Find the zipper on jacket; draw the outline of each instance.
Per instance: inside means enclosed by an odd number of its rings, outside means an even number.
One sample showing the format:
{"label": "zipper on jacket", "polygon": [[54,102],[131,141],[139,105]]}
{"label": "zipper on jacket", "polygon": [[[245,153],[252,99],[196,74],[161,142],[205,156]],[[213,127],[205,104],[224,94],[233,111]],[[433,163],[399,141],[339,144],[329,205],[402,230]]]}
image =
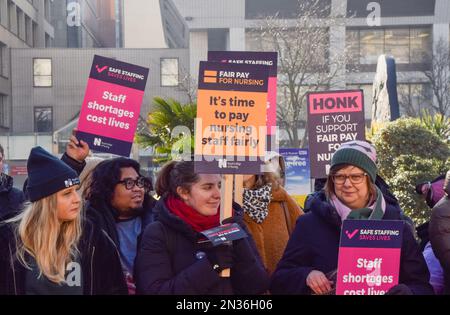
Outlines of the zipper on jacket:
{"label": "zipper on jacket", "polygon": [[[116,245],[112,239],[104,229],[102,229],[102,232],[106,235],[107,239],[111,242],[114,247],[115,250],[118,258],[119,260],[119,264],[122,265],[122,259],[119,250]],[[122,275],[124,282],[125,280],[125,284],[127,287],[128,290],[128,284],[127,286],[126,280],[124,276],[125,275]]]}
{"label": "zipper on jacket", "polygon": [[12,252],[11,245],[9,242],[8,244],[10,255],[10,262],[13,275],[13,279],[15,295],[18,295],[17,291],[16,280],[15,273],[15,269],[13,260],[13,256]]}
{"label": "zipper on jacket", "polygon": [[116,245],[112,239],[105,230],[102,229],[102,231],[106,236],[108,239],[113,245],[119,258],[119,261],[121,261],[121,256],[119,251]]}
{"label": "zipper on jacket", "polygon": [[91,256],[91,280],[90,278],[91,284],[91,295],[93,295],[93,283],[94,275],[93,262],[95,250],[95,246],[94,244]]}

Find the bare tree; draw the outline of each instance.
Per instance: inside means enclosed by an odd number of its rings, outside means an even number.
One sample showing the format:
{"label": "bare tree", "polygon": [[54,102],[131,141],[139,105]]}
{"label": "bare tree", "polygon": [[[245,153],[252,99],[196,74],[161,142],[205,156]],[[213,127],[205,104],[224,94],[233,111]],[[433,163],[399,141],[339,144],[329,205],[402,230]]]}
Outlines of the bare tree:
{"label": "bare tree", "polygon": [[197,83],[189,73],[184,67],[181,67],[180,71],[179,80],[178,90],[182,91],[186,94],[188,98],[189,104],[196,104],[197,98]]}
{"label": "bare tree", "polygon": [[289,138],[289,145],[296,147],[305,147],[307,140],[307,133],[299,140],[298,127],[307,128],[306,121],[306,96],[308,92],[335,88],[336,79],[345,64],[345,51],[339,52],[334,51],[330,57],[330,26],[344,25],[344,17],[331,14],[331,7],[316,0],[305,1],[299,0],[298,5],[298,11],[289,19],[281,18],[277,15],[261,18],[257,27],[252,30],[252,38],[247,39],[249,44],[264,50],[277,51],[279,56],[278,73],[278,86],[277,119],[279,127],[286,131]]}
{"label": "bare tree", "polygon": [[398,100],[402,116],[414,117],[418,117],[422,116],[424,111],[429,107],[432,100],[431,90],[430,90],[428,85],[420,84],[397,84]]}
{"label": "bare tree", "polygon": [[430,70],[424,71],[425,76],[429,79],[436,102],[430,102],[433,109],[437,112],[445,116],[449,112],[450,106],[450,58],[448,46],[443,38],[440,38],[434,49],[431,59],[431,66]]}

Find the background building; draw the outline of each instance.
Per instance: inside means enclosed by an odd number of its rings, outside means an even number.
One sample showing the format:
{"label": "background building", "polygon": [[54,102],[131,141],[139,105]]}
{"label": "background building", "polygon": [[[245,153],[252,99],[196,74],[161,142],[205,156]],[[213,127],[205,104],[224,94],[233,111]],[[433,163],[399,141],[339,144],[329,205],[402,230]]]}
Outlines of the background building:
{"label": "background building", "polygon": [[50,11],[50,0],[0,0],[0,134],[8,131],[12,123],[12,98],[11,83],[10,79],[12,74],[10,57],[11,55],[10,48],[20,48],[47,47],[51,45],[54,34],[54,27],[49,23]]}
{"label": "background building", "polygon": [[[397,65],[398,88],[401,114],[413,115],[419,113],[425,103],[433,99],[428,79],[424,76],[423,71],[430,68],[431,53],[440,39],[444,39],[448,51],[450,14],[450,0],[376,0],[380,5],[381,21],[380,26],[368,26],[367,17],[372,11],[367,9],[367,5],[375,1],[367,0],[320,0],[324,6],[331,5],[331,12],[340,14],[346,17],[343,25],[332,25],[329,29],[330,36],[329,55],[334,51],[347,49],[350,55],[349,63],[341,65],[340,88],[360,88],[364,90],[366,110],[366,116],[369,120],[371,116],[372,87],[378,56],[386,53],[395,57]],[[190,67],[192,76],[197,77],[199,60],[206,60],[208,50],[241,50],[256,51],[263,50],[262,43],[255,36],[255,30],[261,25],[261,21],[264,17],[277,15],[279,20],[288,24],[298,13],[298,0],[230,0],[226,1],[216,0],[199,0],[193,1],[173,0],[179,11],[189,26]],[[283,106],[283,101],[279,94],[279,106]],[[357,72],[347,71],[353,68],[359,68]]]}
{"label": "background building", "polygon": [[[0,143],[5,147],[9,173],[15,177],[15,185],[20,187],[26,177],[26,161],[31,147],[39,145],[56,154],[61,154],[72,129],[77,125],[77,117],[81,107],[94,54],[117,59],[150,68],[149,76],[141,109],[141,123],[151,109],[153,96],[161,96],[187,102],[189,96],[180,83],[183,73],[189,73],[189,55],[187,38],[188,30],[186,24],[170,0],[153,1],[130,1],[114,0],[20,1],[0,0]],[[140,11],[144,13],[138,16],[138,2],[143,6]],[[123,19],[125,11],[127,19]]]}
{"label": "background building", "polygon": [[54,47],[86,48],[99,47],[123,47],[122,26],[123,0],[59,0],[52,2],[51,6],[52,14],[51,22],[55,29]]}
{"label": "background building", "polygon": [[124,47],[129,48],[188,48],[188,29],[186,24],[174,4],[171,0],[134,0],[132,1],[125,1],[123,5],[123,23]]}

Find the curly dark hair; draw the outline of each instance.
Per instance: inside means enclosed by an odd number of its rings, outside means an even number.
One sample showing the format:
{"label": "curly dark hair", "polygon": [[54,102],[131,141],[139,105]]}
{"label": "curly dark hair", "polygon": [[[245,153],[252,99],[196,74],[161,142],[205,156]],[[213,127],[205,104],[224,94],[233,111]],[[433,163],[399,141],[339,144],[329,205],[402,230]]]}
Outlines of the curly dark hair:
{"label": "curly dark hair", "polygon": [[96,166],[93,172],[88,194],[86,198],[90,204],[97,208],[104,209],[109,207],[114,193],[115,187],[120,180],[122,168],[132,167],[138,174],[140,177],[140,166],[138,162],[128,158],[121,157],[103,161]]}

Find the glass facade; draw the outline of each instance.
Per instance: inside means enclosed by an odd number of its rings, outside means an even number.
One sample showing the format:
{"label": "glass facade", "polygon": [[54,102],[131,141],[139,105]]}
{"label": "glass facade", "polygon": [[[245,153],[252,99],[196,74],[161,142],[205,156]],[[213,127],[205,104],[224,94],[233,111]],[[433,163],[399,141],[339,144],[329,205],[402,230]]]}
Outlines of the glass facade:
{"label": "glass facade", "polygon": [[6,95],[4,95],[0,94],[0,127],[8,127],[8,121],[7,108]]}
{"label": "glass facade", "polygon": [[6,58],[5,53],[6,46],[1,42],[0,43],[0,76],[5,76],[5,69],[4,71],[5,59],[3,58]]}
{"label": "glass facade", "polygon": [[[291,19],[301,13],[298,0],[245,0],[245,19],[258,19],[269,16],[279,16],[280,18]],[[329,16],[331,9],[331,0],[301,0],[301,8],[305,11],[312,7],[316,8],[317,16],[322,17]]]}
{"label": "glass facade", "polygon": [[346,47],[348,54],[350,64],[373,65],[377,63],[379,55],[384,54],[392,55],[395,59],[397,64],[428,64],[431,60],[429,54],[431,50],[431,27],[403,27],[401,28],[369,29],[347,29],[346,34]]}
{"label": "glass facade", "polygon": [[[418,117],[423,109],[430,108],[430,104],[432,101],[432,94],[430,85],[426,83],[411,83],[405,84],[397,83],[397,89],[398,99],[400,110],[400,116]],[[373,84],[349,84],[346,89],[362,89],[364,96],[365,119],[370,121],[372,113]]]}
{"label": "glass facade", "polygon": [[367,10],[368,4],[374,2],[378,4],[383,17],[390,17],[405,16],[409,17],[416,16],[431,16],[434,14],[435,6],[435,0],[361,0],[347,0],[347,17],[361,17],[365,18],[371,11]]}

